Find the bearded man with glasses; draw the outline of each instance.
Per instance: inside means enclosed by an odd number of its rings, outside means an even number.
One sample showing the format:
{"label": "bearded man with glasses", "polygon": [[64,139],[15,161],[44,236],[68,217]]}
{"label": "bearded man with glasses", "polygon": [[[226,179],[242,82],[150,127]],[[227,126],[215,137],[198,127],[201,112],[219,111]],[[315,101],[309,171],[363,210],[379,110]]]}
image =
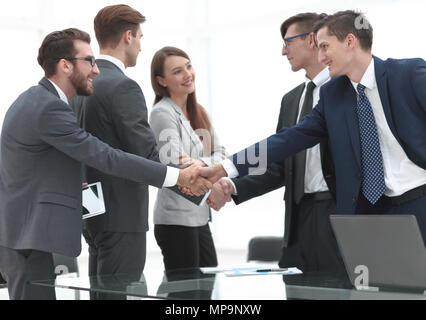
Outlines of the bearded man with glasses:
{"label": "bearded man with glasses", "polygon": [[[82,163],[107,173],[158,187],[178,185],[192,187],[191,177],[198,174],[197,168],[189,168],[181,171],[113,148],[81,129],[74,113],[67,102],[76,94],[91,95],[94,91],[92,81],[99,74],[99,70],[93,59],[93,54],[90,44],[90,35],[75,28],[50,33],[44,40],[39,50],[38,62],[45,72],[45,77],[35,86],[22,93],[7,111],[3,124],[0,145],[0,273],[7,283],[10,299],[56,299],[54,288],[36,286],[30,281],[55,279],[54,266],[52,253],[75,257],[81,253],[82,213]],[[170,172],[177,173],[176,180],[166,184],[165,179]],[[197,192],[208,189],[210,183],[205,183]]]}

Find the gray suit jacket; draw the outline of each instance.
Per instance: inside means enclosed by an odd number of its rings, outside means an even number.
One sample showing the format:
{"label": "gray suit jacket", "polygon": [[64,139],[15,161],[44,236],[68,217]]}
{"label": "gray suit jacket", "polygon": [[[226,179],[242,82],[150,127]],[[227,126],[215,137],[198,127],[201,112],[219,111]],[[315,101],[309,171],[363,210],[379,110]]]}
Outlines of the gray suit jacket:
{"label": "gray suit jacket", "polygon": [[[155,161],[159,162],[155,137],[148,123],[148,114],[143,93],[139,85],[133,80],[129,78],[115,65],[108,61],[100,59],[96,61],[101,74],[93,80],[94,92],[90,97],[77,97],[73,98],[70,105],[77,114],[81,125],[86,131],[115,148]],[[147,184],[135,182],[123,178],[110,175],[92,167],[85,167],[85,175],[88,183],[101,181],[105,202],[106,214],[85,220],[85,227],[93,231],[130,232],[144,232],[148,230],[148,216],[149,196]]]}
{"label": "gray suit jacket", "polygon": [[[285,195],[284,193],[285,207],[284,246],[286,247],[292,242],[293,230],[295,227],[292,223],[292,215],[294,203],[294,176],[293,172],[294,162],[294,156],[282,161],[269,165],[265,174],[256,176],[247,176],[240,178],[233,179],[239,195],[233,197],[235,203],[239,204],[252,198],[256,197],[285,186]],[[284,95],[281,105],[281,109],[277,126],[277,132],[283,128],[291,127],[297,123],[300,99],[306,83],[303,83]],[[323,173],[330,192],[335,193],[335,181],[334,166],[330,149],[327,141],[322,141],[320,147]]]}
{"label": "gray suit jacket", "polygon": [[[203,153],[203,145],[198,135],[192,128],[189,122],[178,106],[174,103],[172,99],[165,97],[153,107],[150,117],[150,123],[155,135],[158,144],[161,162],[165,164],[177,164],[179,154],[184,152],[195,159],[199,159],[208,165],[219,162],[227,156],[225,149],[221,144],[218,137],[213,128],[208,132],[204,133],[211,135],[212,139],[213,153],[207,155]],[[180,225],[193,227],[206,225],[210,218],[210,208],[205,204],[202,206],[198,206],[182,197],[178,193],[164,188],[158,191],[157,199],[154,210],[154,224],[173,225]]]}
{"label": "gray suit jacket", "polygon": [[43,78],[38,85],[31,88],[19,96],[9,109],[4,120],[1,138],[0,171],[0,246],[16,249],[33,249],[76,257],[81,251],[82,207],[81,203],[82,163],[113,175],[161,187],[166,176],[166,166],[110,147],[81,129],[74,113],[68,104],[60,100],[55,89],[47,79]]}

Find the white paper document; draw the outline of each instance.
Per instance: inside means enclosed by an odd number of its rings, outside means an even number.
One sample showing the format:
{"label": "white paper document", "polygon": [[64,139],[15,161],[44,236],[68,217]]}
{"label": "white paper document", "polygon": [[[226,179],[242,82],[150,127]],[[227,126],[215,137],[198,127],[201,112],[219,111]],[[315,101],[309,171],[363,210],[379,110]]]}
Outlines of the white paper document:
{"label": "white paper document", "polygon": [[301,270],[295,267],[289,268],[276,268],[269,266],[250,266],[246,267],[240,267],[236,268],[228,267],[212,267],[200,268],[201,272],[205,274],[212,274],[223,273],[227,276],[234,276],[257,275],[275,275],[273,274],[289,275],[302,274]]}
{"label": "white paper document", "polygon": [[82,195],[82,207],[83,205],[82,219],[85,219],[105,213],[105,207],[104,200],[100,181],[96,183],[90,184],[85,188],[83,188]]}
{"label": "white paper document", "polygon": [[259,275],[291,275],[302,274],[301,270],[295,267],[291,267],[293,268],[254,268],[250,270],[238,270],[226,271],[225,274],[227,276],[238,276]]}

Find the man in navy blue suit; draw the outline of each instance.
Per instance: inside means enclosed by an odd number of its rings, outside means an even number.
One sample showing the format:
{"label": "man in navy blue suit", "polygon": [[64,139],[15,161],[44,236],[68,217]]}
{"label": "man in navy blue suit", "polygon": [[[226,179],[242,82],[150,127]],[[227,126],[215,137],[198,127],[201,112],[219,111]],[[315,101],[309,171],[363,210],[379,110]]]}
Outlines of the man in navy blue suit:
{"label": "man in navy blue suit", "polygon": [[223,176],[245,176],[258,164],[249,163],[254,151],[258,156],[268,158],[258,163],[273,163],[317,144],[324,136],[329,138],[336,170],[337,204],[337,214],[412,214],[416,216],[424,239],[426,239],[426,62],[422,59],[389,59],[384,61],[372,55],[371,51],[373,35],[372,27],[362,14],[352,11],[343,11],[326,17],[316,24],[315,29],[319,51],[319,59],[328,66],[332,80],[321,87],[319,104],[296,126],[282,130],[266,139],[234,155],[220,164],[202,170],[202,174],[214,181]]}

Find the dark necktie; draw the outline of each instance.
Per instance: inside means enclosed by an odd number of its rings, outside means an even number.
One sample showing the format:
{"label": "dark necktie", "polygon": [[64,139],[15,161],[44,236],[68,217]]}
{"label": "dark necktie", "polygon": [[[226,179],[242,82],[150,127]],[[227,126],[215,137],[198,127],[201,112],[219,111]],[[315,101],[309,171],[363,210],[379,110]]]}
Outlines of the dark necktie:
{"label": "dark necktie", "polygon": [[[299,204],[304,194],[304,181],[305,177],[306,155],[306,149],[296,154],[294,158],[294,198],[296,203]],[[312,111],[313,101],[313,91],[316,86],[314,82],[310,81],[307,86],[306,91],[305,98],[302,107],[299,119],[299,123],[303,118],[304,116],[308,114]]]}
{"label": "dark necktie", "polygon": [[362,182],[362,192],[365,197],[370,203],[375,204],[385,191],[384,171],[383,162],[374,114],[370,103],[364,91],[366,87],[358,83],[357,89],[359,96],[357,108],[360,132],[361,152]]}

